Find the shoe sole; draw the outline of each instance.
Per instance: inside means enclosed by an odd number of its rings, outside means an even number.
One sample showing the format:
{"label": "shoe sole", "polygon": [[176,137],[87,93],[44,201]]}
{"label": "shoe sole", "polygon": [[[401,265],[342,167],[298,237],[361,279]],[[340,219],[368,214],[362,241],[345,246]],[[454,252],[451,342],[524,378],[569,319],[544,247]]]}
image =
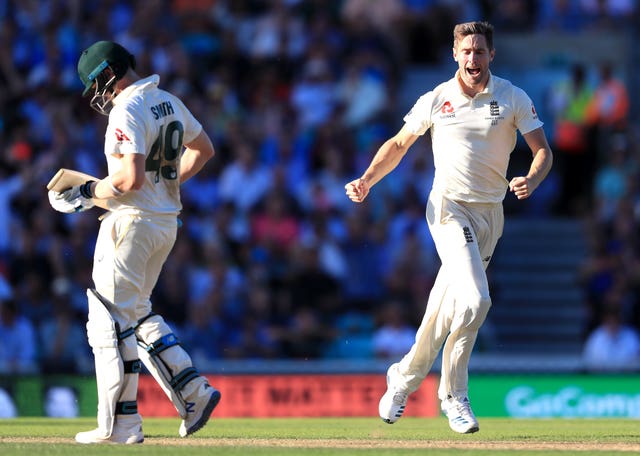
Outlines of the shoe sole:
{"label": "shoe sole", "polygon": [[471,434],[479,431],[479,426],[474,426],[464,431],[457,430],[450,426],[451,430],[457,433],[462,434]]}
{"label": "shoe sole", "polygon": [[107,439],[103,440],[85,441],[75,439],[76,443],[84,445],[97,445],[128,444],[140,444],[144,442],[144,437],[141,437],[133,441],[116,441]]}
{"label": "shoe sole", "polygon": [[203,411],[201,418],[188,429],[187,428],[186,436],[190,435],[196,432],[206,425],[213,411],[218,404],[221,398],[221,394],[219,391],[215,390],[211,395],[210,399]]}

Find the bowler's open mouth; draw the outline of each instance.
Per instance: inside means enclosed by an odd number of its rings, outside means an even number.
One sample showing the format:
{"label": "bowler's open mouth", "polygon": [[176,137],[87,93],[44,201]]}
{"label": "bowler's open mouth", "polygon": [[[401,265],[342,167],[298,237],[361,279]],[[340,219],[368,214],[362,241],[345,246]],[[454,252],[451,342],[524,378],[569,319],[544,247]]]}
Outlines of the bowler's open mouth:
{"label": "bowler's open mouth", "polygon": [[467,68],[467,73],[473,76],[474,76],[478,75],[481,71],[480,68]]}

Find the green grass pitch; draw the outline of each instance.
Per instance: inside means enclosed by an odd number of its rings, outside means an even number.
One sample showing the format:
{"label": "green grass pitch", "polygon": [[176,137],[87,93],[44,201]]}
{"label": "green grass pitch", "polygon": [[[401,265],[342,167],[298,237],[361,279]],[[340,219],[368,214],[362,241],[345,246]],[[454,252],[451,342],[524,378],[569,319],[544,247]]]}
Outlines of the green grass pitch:
{"label": "green grass pitch", "polygon": [[191,455],[375,455],[427,455],[431,456],[498,455],[560,455],[603,456],[640,454],[640,424],[637,420],[625,419],[570,420],[566,419],[530,420],[495,418],[480,418],[481,431],[475,434],[460,435],[450,431],[444,418],[420,418],[406,417],[391,426],[376,418],[237,418],[211,419],[207,426],[194,435],[184,439],[177,437],[179,418],[149,418],[144,420],[145,443],[138,445],[77,445],[73,439],[76,432],[93,428],[96,420],[88,418],[74,419],[24,418],[0,420],[0,454],[4,456],[15,455],[41,456],[46,455]]}

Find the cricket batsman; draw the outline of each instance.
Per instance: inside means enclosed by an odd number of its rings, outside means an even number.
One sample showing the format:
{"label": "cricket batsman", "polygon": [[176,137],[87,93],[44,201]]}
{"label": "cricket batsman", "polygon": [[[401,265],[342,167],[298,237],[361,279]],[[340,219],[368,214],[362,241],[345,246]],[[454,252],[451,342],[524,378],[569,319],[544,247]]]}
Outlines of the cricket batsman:
{"label": "cricket batsman", "polygon": [[159,76],[140,77],[135,70],[135,58],[122,45],[109,41],[98,41],[82,52],[77,65],[78,74],[84,86],[83,96],[91,95],[90,106],[109,118],[105,136],[104,150],[109,174],[103,179],[89,180],[62,192],[49,191],[49,202],[55,210],[65,213],[84,211],[94,206],[96,199],[106,201],[109,210],[102,219],[95,247],[92,276],[94,288],[87,290],[88,308],[87,336],[94,355],[98,396],[97,429],[77,433],[75,440],[80,443],[118,443],[131,444],[143,442],[142,419],[137,406],[138,377],[143,363],[168,395],[182,419],[178,435],[185,437],[201,429],[207,422],[222,395],[196,369],[163,317],[153,312],[150,297],[165,262],[176,240],[179,214],[181,210],[180,185],[198,172],[215,153],[210,138],[180,99],[158,87]]}

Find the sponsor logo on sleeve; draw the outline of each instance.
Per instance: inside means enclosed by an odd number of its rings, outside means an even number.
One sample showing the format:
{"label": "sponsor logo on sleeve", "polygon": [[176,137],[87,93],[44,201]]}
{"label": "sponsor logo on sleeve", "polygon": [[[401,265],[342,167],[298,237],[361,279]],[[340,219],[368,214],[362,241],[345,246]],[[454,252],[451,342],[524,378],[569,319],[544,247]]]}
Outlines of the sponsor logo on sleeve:
{"label": "sponsor logo on sleeve", "polygon": [[119,142],[130,141],[130,140],[127,136],[121,129],[117,128],[115,130],[116,140]]}

